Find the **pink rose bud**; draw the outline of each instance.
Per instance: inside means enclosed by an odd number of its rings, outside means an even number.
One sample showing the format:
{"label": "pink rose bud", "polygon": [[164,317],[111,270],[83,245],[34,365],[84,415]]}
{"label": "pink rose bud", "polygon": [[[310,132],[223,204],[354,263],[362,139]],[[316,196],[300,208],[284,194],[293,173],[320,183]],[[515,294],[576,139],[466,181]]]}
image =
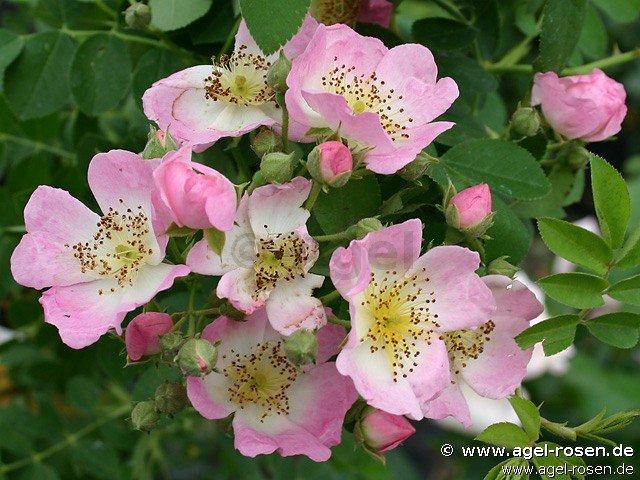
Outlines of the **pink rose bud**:
{"label": "pink rose bud", "polygon": [[390,414],[381,410],[367,407],[360,423],[360,428],[364,444],[367,448],[380,455],[393,449],[409,437],[415,433],[415,429],[407,419],[403,416]]}
{"label": "pink rose bud", "polygon": [[231,231],[236,210],[237,198],[234,186],[227,178],[217,171],[207,166],[191,161],[191,151],[187,148],[182,148],[175,152],[171,152],[164,157],[163,161],[154,173],[155,184],[160,201],[170,210],[170,216],[178,227],[187,227],[195,229],[205,229],[214,228],[220,231]]}
{"label": "pink rose bud", "polygon": [[173,322],[169,314],[157,312],[148,312],[136,316],[130,323],[126,329],[125,336],[125,343],[128,356],[132,361],[137,361],[144,356],[155,354],[160,352],[159,337],[169,332],[173,326]]}
{"label": "pink rose bud", "polygon": [[312,177],[319,182],[337,188],[344,186],[350,178],[353,167],[353,157],[349,148],[339,141],[326,141],[315,147],[308,157],[307,167]]}
{"label": "pink rose bud", "polygon": [[587,75],[568,76],[560,78],[553,72],[535,74],[532,95],[532,105],[541,105],[542,111],[549,125],[556,131],[568,139],[581,139],[587,142],[602,141],[620,132],[622,122],[628,111],[625,104],[626,94],[623,85],[608,77],[598,68]]}
{"label": "pink rose bud", "polygon": [[487,184],[481,184],[466,189],[454,195],[449,202],[446,211],[447,223],[457,229],[471,233],[475,236],[483,234],[490,225],[492,214],[491,193]]}

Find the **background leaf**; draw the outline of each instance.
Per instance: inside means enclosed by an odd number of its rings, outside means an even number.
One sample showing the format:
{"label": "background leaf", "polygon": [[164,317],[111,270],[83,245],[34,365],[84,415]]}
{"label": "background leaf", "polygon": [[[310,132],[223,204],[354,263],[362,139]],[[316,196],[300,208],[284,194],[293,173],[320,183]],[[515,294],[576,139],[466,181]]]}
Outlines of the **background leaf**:
{"label": "background leaf", "polygon": [[449,50],[462,48],[472,44],[476,36],[476,30],[472,27],[466,24],[452,20],[443,18],[427,18],[416,21],[413,25],[412,30],[413,36],[415,41],[424,45],[431,49]]}
{"label": "background leaf", "polygon": [[618,348],[632,348],[637,344],[640,337],[640,315],[627,312],[615,312],[591,319],[586,322],[587,329],[597,338],[603,342]]}
{"label": "background leaf", "polygon": [[636,275],[636,276],[623,280],[610,287],[607,292],[609,296],[615,299],[628,304],[640,306],[640,275]]}
{"label": "background leaf", "polygon": [[600,277],[583,273],[563,273],[549,276],[537,281],[547,295],[564,304],[572,307],[581,309],[586,308],[594,308],[604,305],[604,301],[601,292],[607,287],[607,281]]}
{"label": "background leaf", "polygon": [[540,38],[540,61],[541,71],[553,71],[558,72],[562,70],[578,42],[585,17],[587,4],[587,0],[546,0],[543,15],[543,20]]}
{"label": "background leaf", "polygon": [[599,156],[593,156],[590,162],[591,168],[592,189],[596,212],[599,222],[603,237],[614,250],[622,245],[631,212],[631,204],[629,192],[624,180],[617,170]]}
{"label": "background leaf", "polygon": [[546,356],[554,355],[567,348],[573,343],[578,319],[578,315],[564,315],[545,320],[530,327],[523,332],[517,335],[515,339],[519,346],[524,349],[533,347],[536,343],[543,342],[543,348]]}
{"label": "background leaf", "polygon": [[205,15],[212,5],[212,0],[150,0],[149,5],[151,9],[152,17],[151,24],[162,31],[171,31],[179,29],[186,26]]}

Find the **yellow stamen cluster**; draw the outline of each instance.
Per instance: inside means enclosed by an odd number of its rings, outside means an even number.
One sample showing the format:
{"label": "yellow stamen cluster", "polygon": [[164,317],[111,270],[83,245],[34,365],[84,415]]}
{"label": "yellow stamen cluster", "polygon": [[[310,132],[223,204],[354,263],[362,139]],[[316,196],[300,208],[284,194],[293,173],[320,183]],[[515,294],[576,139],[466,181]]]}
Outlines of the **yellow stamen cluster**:
{"label": "yellow stamen cluster", "polygon": [[227,355],[222,356],[223,361],[229,359],[230,363],[223,369],[222,374],[234,382],[227,390],[229,400],[243,410],[252,404],[263,409],[260,421],[273,414],[280,415],[286,415],[290,413],[290,404],[287,391],[296,379],[298,374],[296,367],[286,358],[282,342],[269,342],[258,344],[251,353],[242,355],[233,350]]}
{"label": "yellow stamen cluster", "polygon": [[399,375],[405,378],[418,366],[416,359],[419,355],[418,343],[431,344],[436,332],[438,315],[431,313],[429,305],[436,302],[434,291],[426,291],[424,287],[430,281],[424,268],[409,277],[399,276],[397,271],[386,271],[378,275],[373,274],[360,305],[372,318],[371,324],[361,339],[362,342],[369,341],[371,354],[383,349],[386,354],[393,373],[393,379],[396,383]]}
{"label": "yellow stamen cluster", "polygon": [[485,343],[489,341],[491,332],[495,329],[495,323],[491,320],[476,329],[472,330],[462,330],[446,333],[444,337],[448,352],[451,364],[456,366],[454,371],[455,375],[460,373],[460,368],[465,368],[469,359],[477,359],[484,351]]}
{"label": "yellow stamen cluster", "polygon": [[[415,120],[406,114],[404,107],[403,96],[396,94],[395,89],[385,87],[385,80],[379,80],[375,71],[368,75],[355,73],[356,67],[347,65],[343,63],[330,71],[322,79],[322,85],[327,91],[341,95],[346,99],[353,112],[357,114],[369,112],[377,113],[382,126],[392,140],[409,139],[408,125]],[[333,61],[338,62],[337,55]]]}
{"label": "yellow stamen cluster", "polygon": [[272,64],[262,56],[247,52],[247,45],[242,45],[229,56],[222,56],[219,62],[214,67],[212,74],[205,79],[205,98],[215,101],[219,101],[227,104],[245,106],[257,106],[273,101],[276,94],[267,82],[267,74]]}
{"label": "yellow stamen cluster", "polygon": [[[151,232],[148,218],[140,206],[134,209],[124,207],[124,200],[119,200],[123,208],[123,214],[111,207],[97,224],[97,230],[90,241],[77,243],[72,245],[66,244],[65,247],[73,250],[73,255],[79,263],[82,273],[94,272],[101,277],[114,278],[120,288],[131,284],[139,269],[154,252],[148,245],[148,238]],[[99,294],[105,293],[100,289]],[[114,293],[115,288],[109,290]]]}
{"label": "yellow stamen cluster", "polygon": [[299,275],[304,276],[306,265],[310,256],[310,249],[306,242],[293,232],[272,235],[257,240],[256,251],[256,258],[254,262],[254,267],[256,283],[256,296],[263,292],[273,289],[278,280],[292,280]]}

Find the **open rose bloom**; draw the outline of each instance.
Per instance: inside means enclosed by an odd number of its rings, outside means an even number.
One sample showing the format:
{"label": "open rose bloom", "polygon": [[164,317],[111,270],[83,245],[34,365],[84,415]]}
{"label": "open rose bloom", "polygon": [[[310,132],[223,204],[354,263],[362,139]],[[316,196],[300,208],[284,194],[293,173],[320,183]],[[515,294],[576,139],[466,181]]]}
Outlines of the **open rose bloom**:
{"label": "open rose bloom", "polygon": [[[187,68],[155,83],[143,96],[144,111],[148,118],[156,122],[162,130],[168,129],[174,138],[180,142],[191,145],[196,152],[203,151],[222,137],[237,137],[256,129],[261,125],[272,126],[280,122],[281,114],[275,101],[275,92],[267,83],[267,74],[273,62],[278,58],[278,54],[265,55],[256,44],[243,21],[240,25],[235,40],[235,48],[231,55],[223,57],[216,65],[204,65]],[[298,33],[283,49],[289,59],[303,51],[317,23],[309,17]]]}
{"label": "open rose bloom", "polygon": [[74,348],[81,348],[93,343],[111,328],[121,334],[121,324],[126,313],[149,302],[158,292],[170,288],[175,278],[189,274],[189,267],[162,263],[165,254],[166,238],[158,237],[154,229],[154,211],[152,207],[153,170],[159,161],[146,161],[136,154],[120,150],[95,155],[89,166],[88,175],[89,186],[103,212],[102,216],[97,215],[65,191],[41,185],[32,195],[25,209],[25,226],[27,232],[11,257],[11,268],[14,277],[19,284],[39,289],[51,287],[43,293],[40,302],[44,309],[45,321],[56,326],[64,343]]}
{"label": "open rose bloom", "polygon": [[489,320],[496,307],[491,291],[475,272],[479,265],[478,253],[456,246],[436,247],[420,256],[422,223],[416,218],[369,234],[361,240],[352,241],[348,248],[337,248],[330,262],[332,282],[349,303],[352,327],[347,343],[336,359],[338,371],[352,379],[357,390],[369,405],[396,415],[406,415],[414,419],[422,419],[428,412],[429,401],[442,392],[450,384],[450,368],[444,333],[481,326]]}
{"label": "open rose bloom", "polygon": [[312,329],[326,324],[326,315],[320,301],[312,296],[312,290],[323,285],[324,277],[308,272],[318,258],[318,243],[309,235],[305,224],[311,214],[301,206],[310,194],[311,182],[301,177],[296,177],[288,184],[263,186],[242,198],[235,219],[235,226],[227,235],[224,247],[220,256],[211,251],[205,239],[198,242],[189,253],[187,263],[194,272],[209,275],[222,275],[216,291],[219,297],[228,299],[233,306],[249,315],[264,305],[272,326],[278,331],[287,335],[300,328]]}
{"label": "open rose bloom", "polygon": [[345,25],[324,26],[320,25],[303,54],[294,59],[287,81],[289,88],[286,94],[286,101],[293,124],[292,133],[302,139],[310,128],[331,128],[347,139],[352,147],[367,150],[364,159],[368,169],[381,174],[392,174],[415,159],[416,155],[440,134],[453,126],[452,122],[433,122],[436,118],[445,112],[458,96],[457,84],[450,78],[437,79],[437,68],[432,54],[425,46],[408,44],[389,49],[378,39],[362,36]]}
{"label": "open rose bloom", "polygon": [[270,326],[265,310],[261,308],[241,323],[224,317],[218,318],[203,331],[203,338],[213,343],[220,342],[216,370],[203,378],[188,378],[188,395],[196,410],[207,419],[222,419],[234,413],[233,424],[235,447],[244,455],[252,457],[278,451],[282,456],[305,455],[316,461],[326,461],[331,455],[330,447],[340,443],[344,416],[356,399],[357,394],[350,381],[338,373],[334,363],[326,361],[336,352],[339,339],[345,335],[344,328],[331,325],[321,328],[318,335],[319,355],[316,365],[298,368],[285,357],[282,337]]}

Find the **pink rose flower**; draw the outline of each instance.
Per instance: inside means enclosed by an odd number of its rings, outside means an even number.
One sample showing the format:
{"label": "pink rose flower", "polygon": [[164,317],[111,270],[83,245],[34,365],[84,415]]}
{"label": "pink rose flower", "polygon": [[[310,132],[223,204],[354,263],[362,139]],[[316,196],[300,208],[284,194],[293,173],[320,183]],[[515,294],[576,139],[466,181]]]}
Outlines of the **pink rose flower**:
{"label": "pink rose flower", "polygon": [[447,110],[458,96],[457,84],[450,78],[437,80],[437,68],[432,54],[426,47],[415,44],[401,45],[390,50],[378,39],[360,35],[345,25],[319,25],[306,51],[294,60],[287,81],[289,88],[286,94],[286,101],[292,121],[290,131],[292,138],[303,140],[309,128],[332,128],[348,141],[350,146],[368,150],[363,157],[367,168],[377,173],[392,174],[415,159],[417,154],[428,145],[441,133],[453,126],[452,122],[432,122]]}
{"label": "pink rose flower", "polygon": [[386,0],[311,0],[310,13],[321,23],[327,25],[342,24],[353,25],[357,22],[378,24],[385,28],[389,27],[391,17],[393,10],[393,4]]}
{"label": "pink rose flower", "polygon": [[225,244],[220,256],[211,251],[205,239],[195,244],[189,253],[186,263],[197,273],[208,275],[222,275],[217,288],[217,295],[221,298],[227,298],[232,305],[246,314],[250,314],[264,306],[273,328],[285,336],[302,327],[311,330],[326,324],[326,315],[320,301],[312,296],[312,291],[322,285],[324,277],[308,272],[318,259],[318,244],[308,233],[306,225],[310,212],[301,207],[311,191],[311,181],[298,176],[289,183],[278,185],[268,185],[257,188],[249,195],[245,194],[238,207],[233,229],[226,234]]}
{"label": "pink rose flower", "polygon": [[233,184],[223,175],[210,167],[191,161],[191,151],[189,147],[183,147],[179,151],[168,152],[160,165],[154,172],[155,185],[159,199],[170,212],[171,219],[180,227],[189,227],[195,229],[202,229],[215,228],[221,231],[227,231],[232,228],[237,204],[237,195]]}
{"label": "pink rose flower", "polygon": [[452,197],[449,203],[449,208],[455,209],[455,213],[453,216],[457,221],[455,227],[463,230],[475,227],[481,223],[492,214],[492,208],[491,193],[488,184],[480,184],[463,190]]}
{"label": "pink rose flower", "polygon": [[353,157],[349,148],[339,141],[328,141],[320,144],[310,153],[307,165],[309,171],[315,180],[333,187],[341,187],[348,182],[353,166]]}
{"label": "pink rose flower", "polygon": [[93,343],[111,328],[121,333],[121,325],[126,313],[149,302],[158,292],[169,288],[176,277],[186,276],[190,269],[183,265],[171,265],[163,263],[167,238],[157,235],[159,221],[152,208],[153,170],[161,160],[144,160],[138,155],[121,149],[95,155],[88,167],[88,184],[104,214],[98,216],[64,190],[41,186],[33,193],[25,209],[25,226],[27,232],[11,256],[11,270],[16,281],[22,285],[39,289],[50,287],[39,300],[44,309],[45,321],[57,327],[63,342],[73,348],[81,348]]}
{"label": "pink rose flower", "polygon": [[[345,334],[344,328],[329,324],[318,331],[319,352],[316,365],[303,366],[300,370],[286,358],[282,337],[269,326],[265,310],[261,309],[248,317],[245,322],[238,322],[222,316],[205,328],[201,337],[213,343],[220,341],[215,371],[202,378],[190,377],[187,382],[188,396],[195,409],[206,419],[222,419],[234,413],[232,424],[235,438],[235,448],[248,457],[276,452],[283,456],[305,455],[315,461],[326,461],[331,455],[330,447],[339,444],[345,415],[357,398],[357,393],[349,380],[340,375],[326,353],[336,351],[339,341]],[[335,329],[343,330],[341,335],[336,335]]]}
{"label": "pink rose flower", "polygon": [[[275,102],[275,92],[267,83],[267,72],[280,53],[265,55],[252,38],[244,21],[241,21],[235,40],[234,52],[214,65],[201,65],[188,68],[156,82],[145,93],[142,100],[146,116],[157,123],[162,130],[168,130],[177,141],[191,145],[196,152],[201,152],[221,138],[241,136],[263,125],[272,126],[280,122],[281,114]],[[308,16],[299,31],[283,48],[287,58],[293,58],[304,50],[318,23]]]}
{"label": "pink rose flower", "polygon": [[132,361],[137,361],[144,356],[159,353],[160,349],[159,344],[159,337],[168,333],[174,325],[170,315],[159,312],[147,312],[136,316],[128,325],[125,332],[125,343],[128,356]]}
{"label": "pink rose flower", "polygon": [[364,444],[379,455],[389,451],[395,448],[409,437],[415,433],[415,429],[407,419],[403,416],[390,414],[384,411],[367,407],[360,423],[361,433],[363,437]]}
{"label": "pink rose flower", "polygon": [[501,399],[513,394],[524,378],[533,349],[521,350],[513,338],[529,327],[529,321],[535,318],[543,311],[543,307],[532,292],[523,284],[506,276],[490,275],[482,279],[491,290],[497,306],[496,312],[491,316],[491,320],[474,329],[467,329],[446,333],[444,337],[451,364],[451,377],[447,388],[436,398],[428,403],[425,415],[429,418],[440,419],[451,415],[468,428],[471,424],[469,408],[461,389],[461,384],[466,383],[474,391],[483,397],[494,399]]}
{"label": "pink rose flower", "polygon": [[568,139],[581,139],[587,142],[602,141],[618,133],[628,110],[625,104],[626,93],[623,85],[610,78],[602,70],[597,69],[587,75],[578,75],[559,78],[556,73],[551,72],[535,74],[532,92],[532,104],[541,106],[544,115],[550,126],[556,131]]}
{"label": "pink rose flower", "polygon": [[338,356],[336,364],[339,371],[352,379],[358,392],[371,406],[396,415],[405,415],[417,420],[424,417],[429,402],[449,385],[450,377],[448,356],[443,334],[452,331],[477,327],[488,321],[495,309],[495,302],[490,290],[475,272],[480,263],[479,254],[458,246],[442,246],[433,248],[421,256],[422,223],[415,219],[370,233],[361,240],[352,241],[347,248],[337,248],[330,261],[331,278],[336,288],[349,303],[352,327],[346,344]]}

